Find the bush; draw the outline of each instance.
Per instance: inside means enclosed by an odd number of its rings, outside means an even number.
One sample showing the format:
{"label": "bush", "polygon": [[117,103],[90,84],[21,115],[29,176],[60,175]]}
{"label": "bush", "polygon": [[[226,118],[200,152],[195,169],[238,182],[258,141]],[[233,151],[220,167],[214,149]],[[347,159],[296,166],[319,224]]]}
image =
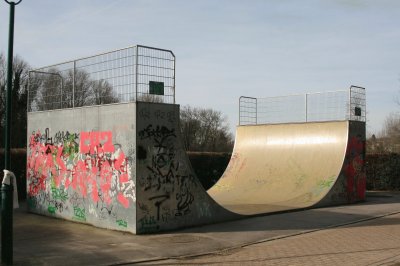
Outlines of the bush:
{"label": "bush", "polygon": [[400,154],[371,154],[366,156],[366,164],[367,186],[367,190],[400,190]]}
{"label": "bush", "polygon": [[231,155],[230,153],[206,152],[187,152],[190,161],[194,171],[199,180],[205,189],[207,190],[211,187],[217,182],[224,172],[229,162]]}

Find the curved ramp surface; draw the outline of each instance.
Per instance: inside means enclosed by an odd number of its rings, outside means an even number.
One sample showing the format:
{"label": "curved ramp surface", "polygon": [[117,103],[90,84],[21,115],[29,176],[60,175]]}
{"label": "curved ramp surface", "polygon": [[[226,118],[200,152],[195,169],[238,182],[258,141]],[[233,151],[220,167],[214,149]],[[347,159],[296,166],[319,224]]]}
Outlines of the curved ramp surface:
{"label": "curved ramp surface", "polygon": [[334,122],[287,124],[244,126],[237,127],[235,146],[231,160],[224,174],[217,184],[208,191],[211,197],[218,203],[233,212],[248,215],[308,207],[320,202],[333,186],[339,177],[345,157],[348,140],[349,125],[348,121]]}

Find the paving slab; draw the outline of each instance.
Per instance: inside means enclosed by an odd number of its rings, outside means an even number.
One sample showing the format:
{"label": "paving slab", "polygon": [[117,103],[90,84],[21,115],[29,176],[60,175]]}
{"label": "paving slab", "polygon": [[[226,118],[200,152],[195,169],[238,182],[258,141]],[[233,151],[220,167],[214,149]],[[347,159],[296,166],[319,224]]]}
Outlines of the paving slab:
{"label": "paving slab", "polygon": [[355,266],[373,265],[377,266],[388,265],[400,266],[400,213],[382,216],[381,217],[347,225],[321,230],[279,239],[271,241],[266,241],[236,249],[231,249],[201,256],[193,256],[164,260],[140,263],[144,265],[253,265],[314,265],[318,266],[323,265],[339,265],[344,266],[348,265]]}
{"label": "paving slab", "polygon": [[153,263],[170,259],[188,257],[226,252],[252,245],[295,236],[326,229],[369,220],[393,214],[400,213],[400,192],[369,192],[366,202],[350,205],[314,209],[248,218],[240,220],[186,229],[168,233],[149,235],[133,235],[128,233],[102,229],[87,225],[27,213],[23,207],[15,211],[14,218],[14,265],[126,265],[138,263]]}

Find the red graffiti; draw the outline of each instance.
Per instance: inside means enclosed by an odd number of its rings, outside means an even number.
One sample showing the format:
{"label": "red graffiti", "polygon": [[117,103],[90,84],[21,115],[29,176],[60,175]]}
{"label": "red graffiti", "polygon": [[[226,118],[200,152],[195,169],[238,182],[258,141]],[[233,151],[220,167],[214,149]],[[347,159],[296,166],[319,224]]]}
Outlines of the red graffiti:
{"label": "red graffiti", "polygon": [[364,164],[364,157],[365,143],[356,137],[352,137],[349,141],[348,146],[346,153],[346,161],[347,163],[344,167],[344,171],[347,178],[347,193],[349,202],[353,202],[356,200],[361,200],[365,199],[366,181],[365,169]]}
{"label": "red graffiti", "polygon": [[130,171],[128,159],[120,148],[116,148],[112,142],[112,132],[81,132],[79,143],[75,141],[77,134],[70,134],[68,139],[56,144],[47,142],[48,139],[52,140],[48,135],[49,130],[46,130],[46,136],[42,136],[40,132],[33,133],[29,141],[30,152],[28,158],[27,164],[28,192],[30,196],[34,196],[42,191],[46,190],[46,184],[50,184],[58,188],[62,187],[78,192],[82,198],[90,198],[95,204],[101,199],[105,204],[109,205],[116,201],[126,208],[129,208],[129,198],[135,202],[134,183],[130,176]]}
{"label": "red graffiti", "polygon": [[114,147],[112,143],[112,134],[111,130],[106,132],[81,132],[80,137],[81,135],[80,144],[80,153],[100,154],[104,152],[114,152]]}

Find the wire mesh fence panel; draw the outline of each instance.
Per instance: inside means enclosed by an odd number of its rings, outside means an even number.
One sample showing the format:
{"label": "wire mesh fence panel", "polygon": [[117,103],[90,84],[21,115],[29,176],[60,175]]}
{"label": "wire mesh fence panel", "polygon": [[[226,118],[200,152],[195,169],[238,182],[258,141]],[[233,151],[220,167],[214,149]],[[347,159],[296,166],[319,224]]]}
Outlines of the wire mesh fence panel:
{"label": "wire mesh fence panel", "polygon": [[239,124],[242,125],[253,124],[257,124],[257,99],[255,98],[243,96],[239,98]]}
{"label": "wire mesh fence panel", "polygon": [[137,81],[137,93],[138,101],[162,102],[167,103],[174,103],[175,99],[175,58],[172,52],[158,49],[158,50],[142,46],[138,46],[137,71],[138,80]]}
{"label": "wire mesh fence panel", "polygon": [[284,96],[261,98],[254,98],[242,96],[239,101],[239,125],[254,124],[288,123],[305,122],[331,121],[338,120],[366,121],[366,103],[365,88],[355,86],[351,86],[350,90],[343,90]]}
{"label": "wire mesh fence panel", "polygon": [[353,85],[350,89],[350,120],[357,121],[361,121],[365,122],[366,120],[366,99],[365,88],[354,86]]}
{"label": "wire mesh fence panel", "polygon": [[29,76],[29,90],[28,111],[38,111],[96,105],[137,101],[153,101],[169,103],[175,103],[175,57],[171,51],[156,48],[139,46],[130,47],[79,59],[30,71]]}
{"label": "wire mesh fence panel", "polygon": [[258,98],[257,115],[257,123],[260,124],[278,123],[299,122],[303,122],[305,119],[305,95],[291,95],[289,96],[285,96],[265,98]]}
{"label": "wire mesh fence panel", "polygon": [[74,107],[115,103],[122,102],[128,102],[134,100],[135,72],[135,46],[119,50],[81,59],[75,61],[75,66]]}
{"label": "wire mesh fence panel", "polygon": [[73,73],[73,62],[69,62],[60,64],[35,70],[29,72],[28,108],[28,111],[38,111],[67,108],[72,107],[72,95]]}
{"label": "wire mesh fence panel", "polygon": [[349,91],[338,91],[318,93],[312,93],[306,94],[306,110],[307,114],[306,119],[307,122],[342,120],[349,119],[348,111],[349,97]]}

